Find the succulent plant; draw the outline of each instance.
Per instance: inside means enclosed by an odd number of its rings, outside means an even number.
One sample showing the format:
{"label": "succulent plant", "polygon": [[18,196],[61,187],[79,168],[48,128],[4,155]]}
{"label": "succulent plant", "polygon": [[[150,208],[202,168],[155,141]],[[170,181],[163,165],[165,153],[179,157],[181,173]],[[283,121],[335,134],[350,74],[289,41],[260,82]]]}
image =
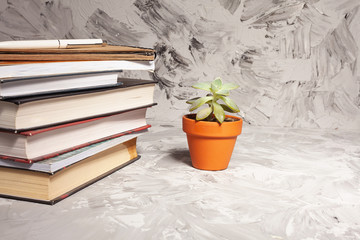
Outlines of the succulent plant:
{"label": "succulent plant", "polygon": [[[216,121],[222,124],[225,119],[225,112],[235,113],[240,111],[238,107],[233,100],[229,99],[229,91],[240,87],[236,84],[232,83],[223,83],[220,77],[219,77],[214,80],[215,81],[203,83],[198,83],[192,86],[194,88],[209,91],[210,93],[203,97],[197,97],[189,100],[185,103],[191,104],[189,111],[193,111],[199,108],[205,104],[209,105],[208,106],[199,110],[196,114],[196,120],[209,121]],[[218,103],[219,100],[223,103]]]}

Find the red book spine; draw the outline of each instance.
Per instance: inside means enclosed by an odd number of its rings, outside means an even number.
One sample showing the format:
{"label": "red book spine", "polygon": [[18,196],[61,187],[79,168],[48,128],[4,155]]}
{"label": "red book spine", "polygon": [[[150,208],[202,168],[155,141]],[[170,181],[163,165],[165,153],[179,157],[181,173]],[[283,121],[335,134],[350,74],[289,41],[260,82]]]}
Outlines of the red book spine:
{"label": "red book spine", "polygon": [[0,159],[10,160],[18,162],[26,163],[30,164],[34,162],[40,161],[54,157],[65,153],[68,152],[75,150],[97,143],[115,138],[129,134],[145,130],[151,127],[152,126],[148,124],[141,127],[130,130],[120,133],[116,134],[103,138],[72,147],[73,148],[68,149],[58,152],[45,155],[39,158],[33,159],[29,159],[13,157],[12,156],[0,155]]}

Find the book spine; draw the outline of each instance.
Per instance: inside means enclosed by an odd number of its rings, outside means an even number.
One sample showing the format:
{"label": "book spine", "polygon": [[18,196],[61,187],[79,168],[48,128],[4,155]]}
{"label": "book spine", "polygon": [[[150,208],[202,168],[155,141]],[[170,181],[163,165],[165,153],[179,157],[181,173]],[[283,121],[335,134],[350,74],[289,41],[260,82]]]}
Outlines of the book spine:
{"label": "book spine", "polygon": [[75,150],[103,141],[119,137],[125,135],[145,130],[151,127],[152,126],[148,124],[141,127],[116,134],[103,138],[99,139],[89,142],[79,145],[75,146],[72,148],[62,151],[43,156],[39,158],[33,159],[27,159],[15,157],[8,156],[4,155],[0,155],[0,159],[1,158],[5,160],[9,160],[24,163],[30,164],[35,162],[40,161],[57,156],[71,151]]}
{"label": "book spine", "polygon": [[44,200],[29,198],[15,196],[3,194],[0,194],[0,197],[17,200],[26,201],[43,204],[52,205],[53,205],[65,199],[79,191],[92,184],[115,172],[128,165],[136,161],[142,157],[139,154],[138,156],[123,164],[89,181],[64,194],[60,195],[60,196],[50,200]]}

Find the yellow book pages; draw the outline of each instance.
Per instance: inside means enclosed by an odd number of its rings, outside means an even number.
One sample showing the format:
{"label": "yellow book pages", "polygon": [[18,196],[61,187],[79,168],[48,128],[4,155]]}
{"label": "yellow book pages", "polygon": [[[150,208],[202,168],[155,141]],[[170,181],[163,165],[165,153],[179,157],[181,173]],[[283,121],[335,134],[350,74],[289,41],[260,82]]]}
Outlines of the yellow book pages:
{"label": "yellow book pages", "polygon": [[130,140],[99,153],[61,170],[52,175],[50,174],[33,171],[0,167],[0,195],[12,198],[18,198],[31,201],[50,202],[57,201],[66,197],[71,194],[96,181],[133,161],[138,157],[136,146],[136,137]]}

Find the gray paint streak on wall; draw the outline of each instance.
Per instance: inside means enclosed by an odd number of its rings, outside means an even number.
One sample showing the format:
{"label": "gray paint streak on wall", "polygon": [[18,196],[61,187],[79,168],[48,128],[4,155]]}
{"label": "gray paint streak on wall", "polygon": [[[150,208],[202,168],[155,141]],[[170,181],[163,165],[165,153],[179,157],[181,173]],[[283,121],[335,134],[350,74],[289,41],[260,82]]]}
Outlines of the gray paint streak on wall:
{"label": "gray paint streak on wall", "polygon": [[108,43],[115,44],[120,42],[121,44],[134,46],[138,46],[141,38],[147,33],[137,32],[133,30],[128,26],[124,23],[118,21],[112,18],[103,11],[98,8],[89,18],[86,24],[86,30],[90,33],[92,37],[106,39]]}
{"label": "gray paint streak on wall", "polygon": [[13,39],[17,40],[22,39],[30,39],[63,38],[69,33],[73,26],[72,17],[72,10],[68,7],[63,6],[60,2],[48,1],[42,4],[34,0],[27,1],[10,1],[6,9],[0,13],[0,32],[4,36],[3,40],[7,39],[8,40]]}
{"label": "gray paint streak on wall", "polygon": [[236,13],[235,12],[239,7],[240,6],[241,0],[219,0],[220,4],[232,14]]}
{"label": "gray paint streak on wall", "polygon": [[360,20],[360,2],[356,0],[339,1],[335,0],[310,1],[300,0],[243,0],[231,1],[225,0],[211,1],[203,0],[195,1],[135,0],[120,4],[116,0],[103,1],[84,1],[74,0],[30,1],[11,0],[0,3],[0,40],[19,39],[68,38],[101,37],[114,44],[137,45],[156,48],[158,54],[155,73],[151,75],[138,73],[123,73],[127,76],[150,77],[159,81],[155,95],[158,106],[150,109],[149,116],[155,121],[180,121],[182,115],[188,111],[184,100],[200,94],[189,86],[199,81],[209,81],[218,76],[222,76],[225,81],[233,81],[239,84],[240,88],[233,92],[233,98],[238,102],[245,122],[256,125],[313,128],[343,128],[360,129],[360,76],[359,72]]}

